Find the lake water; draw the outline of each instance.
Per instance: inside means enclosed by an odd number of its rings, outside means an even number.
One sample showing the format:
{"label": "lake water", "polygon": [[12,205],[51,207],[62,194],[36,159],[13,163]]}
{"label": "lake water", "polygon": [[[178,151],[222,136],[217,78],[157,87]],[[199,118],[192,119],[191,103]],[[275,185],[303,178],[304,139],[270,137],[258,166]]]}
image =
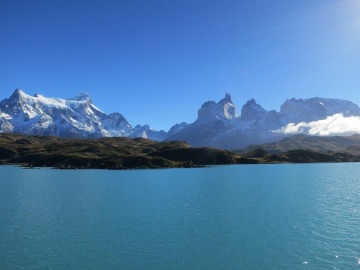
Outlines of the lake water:
{"label": "lake water", "polygon": [[129,171],[26,169],[8,166],[0,166],[0,269],[207,269],[360,269],[360,164],[343,163],[337,164],[239,165],[192,169],[137,170]]}

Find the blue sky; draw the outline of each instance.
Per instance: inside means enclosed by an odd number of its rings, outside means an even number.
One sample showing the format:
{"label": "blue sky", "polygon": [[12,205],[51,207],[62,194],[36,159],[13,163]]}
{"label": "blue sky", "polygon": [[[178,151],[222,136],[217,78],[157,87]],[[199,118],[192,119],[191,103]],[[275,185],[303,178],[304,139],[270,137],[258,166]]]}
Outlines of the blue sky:
{"label": "blue sky", "polygon": [[240,113],[241,107],[248,99],[253,98],[266,109],[278,109],[286,98],[307,98],[316,96],[349,99],[360,105],[359,87],[360,83],[360,0],[306,0],[298,1],[280,0],[214,1],[178,0],[78,1],[0,0],[0,100],[7,97],[18,87],[29,94],[40,93],[46,96],[68,98],[82,91],[89,93],[94,103],[106,113],[119,112],[133,125],[146,123],[157,129],[168,129],[174,124],[182,121],[193,122],[196,118],[198,108],[207,100],[218,101],[229,91]]}

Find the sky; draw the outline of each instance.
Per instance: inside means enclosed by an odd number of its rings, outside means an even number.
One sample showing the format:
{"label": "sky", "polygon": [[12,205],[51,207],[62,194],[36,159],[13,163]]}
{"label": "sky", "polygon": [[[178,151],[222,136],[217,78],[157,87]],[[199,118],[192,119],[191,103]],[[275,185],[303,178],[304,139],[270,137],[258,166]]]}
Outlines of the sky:
{"label": "sky", "polygon": [[37,93],[50,97],[70,98],[81,92],[87,92],[97,107],[107,113],[121,112],[131,125],[147,124],[156,129],[168,130],[172,125],[182,122],[193,122],[201,105],[208,100],[218,101],[230,92],[239,114],[244,103],[252,97],[266,109],[279,110],[282,103],[289,98],[308,98],[317,96],[350,100],[360,105],[360,0],[303,0],[299,1],[279,0],[223,0],[219,1],[185,0],[104,0],[100,1],[62,0],[0,0],[0,100],[9,97],[15,89],[19,88],[32,95]]}

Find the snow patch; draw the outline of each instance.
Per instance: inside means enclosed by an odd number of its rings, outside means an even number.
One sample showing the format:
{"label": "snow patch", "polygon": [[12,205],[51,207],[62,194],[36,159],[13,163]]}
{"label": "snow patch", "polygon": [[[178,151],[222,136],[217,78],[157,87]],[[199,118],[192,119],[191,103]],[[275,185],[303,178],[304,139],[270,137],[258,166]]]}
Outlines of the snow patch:
{"label": "snow patch", "polygon": [[131,136],[131,127],[126,120],[119,113],[119,117],[110,117],[95,106],[87,94],[82,94],[74,99],[51,98],[38,94],[31,96],[18,89],[7,99],[0,102],[0,129],[6,131],[11,130],[22,133],[29,134],[43,134],[61,136],[81,137],[126,136]]}
{"label": "snow patch", "polygon": [[2,112],[0,112],[0,118],[3,118],[7,120],[11,120],[12,118],[10,115]]}

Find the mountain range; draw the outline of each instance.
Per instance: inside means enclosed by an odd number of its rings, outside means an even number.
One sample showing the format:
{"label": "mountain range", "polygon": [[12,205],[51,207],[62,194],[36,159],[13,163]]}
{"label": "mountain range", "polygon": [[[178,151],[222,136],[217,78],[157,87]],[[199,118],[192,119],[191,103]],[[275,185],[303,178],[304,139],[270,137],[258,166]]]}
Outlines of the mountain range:
{"label": "mountain range", "polygon": [[88,95],[84,93],[72,98],[67,99],[55,98],[50,98],[37,94],[31,96],[21,90],[17,89],[9,98],[5,99],[0,102],[0,131],[3,133],[18,133],[32,135],[47,135],[68,138],[90,138],[113,137],[144,137],[159,141],[163,140],[166,133],[165,131],[156,131],[150,128],[148,125],[132,127],[124,117],[119,113],[106,114],[96,107]]}
{"label": "mountain range", "polygon": [[[299,133],[314,135],[330,134],[320,132],[325,125],[328,132],[330,127],[341,135],[343,133],[347,135],[356,133],[358,125],[354,125],[355,121],[360,121],[360,107],[351,101],[337,99],[321,98],[317,97],[308,99],[288,99],[281,106],[279,112],[273,110],[267,111],[252,98],[243,106],[239,115],[229,93],[220,102],[208,101],[203,104],[198,111],[198,118],[192,123],[180,123],[175,125],[168,131],[156,131],[148,125],[137,125],[133,127],[121,113],[115,113],[107,114],[96,107],[88,95],[83,93],[75,97],[66,99],[58,98],[51,98],[38,94],[33,96],[26,94],[23,90],[16,89],[12,95],[0,102],[0,133],[18,133],[32,135],[46,135],[70,138],[127,137],[131,138],[142,137],[157,141],[185,141],[193,146],[200,147],[204,146],[228,149],[239,149],[252,144],[260,144],[279,140],[285,137]],[[344,118],[347,122],[343,129],[341,124]],[[335,129],[333,123],[338,123]],[[348,124],[350,120],[352,124]]]}
{"label": "mountain range", "polygon": [[279,112],[273,110],[267,111],[253,99],[249,100],[241,109],[241,114],[239,115],[233,102],[230,95],[226,93],[225,97],[218,102],[210,101],[204,103],[199,110],[197,120],[193,123],[183,127],[180,131],[167,137],[165,140],[183,140],[194,146],[207,146],[228,149],[239,149],[252,144],[260,144],[279,140],[285,137],[300,133],[312,135],[321,135],[325,128],[327,132],[326,135],[331,135],[334,133],[340,135],[350,135],[356,133],[360,124],[360,108],[354,102],[338,99],[321,98],[317,97],[308,99],[296,99],[294,98],[287,100],[282,104]]}

